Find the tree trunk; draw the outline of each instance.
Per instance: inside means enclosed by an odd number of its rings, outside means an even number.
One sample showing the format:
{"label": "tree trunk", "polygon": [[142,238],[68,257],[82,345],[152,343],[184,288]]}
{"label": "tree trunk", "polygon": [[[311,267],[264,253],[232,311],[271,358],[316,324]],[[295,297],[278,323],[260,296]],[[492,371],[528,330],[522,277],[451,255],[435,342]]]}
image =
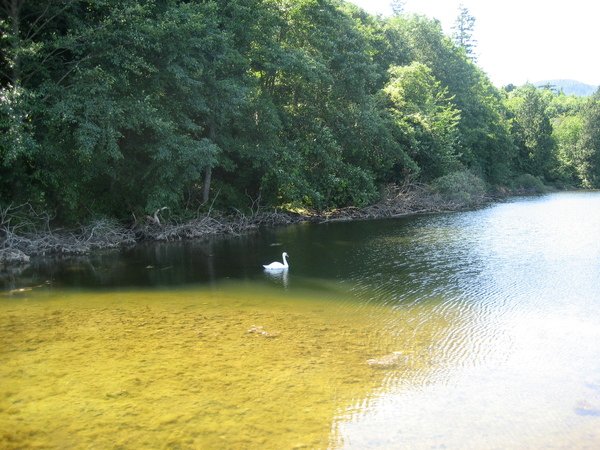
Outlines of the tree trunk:
{"label": "tree trunk", "polygon": [[208,165],[205,169],[205,174],[204,178],[203,191],[202,199],[203,203],[207,203],[209,198],[210,187],[212,175],[212,167]]}
{"label": "tree trunk", "polygon": [[12,45],[13,49],[12,74],[12,80],[13,88],[16,88],[20,86],[21,76],[21,68],[19,50],[20,42],[20,16],[23,0],[11,0],[10,5],[6,8],[11,20],[13,40]]}
{"label": "tree trunk", "polygon": [[[210,192],[210,188],[212,176],[212,166],[208,165],[205,169],[205,173],[203,187],[202,199],[203,203],[207,203],[209,199]],[[216,138],[216,127],[214,121],[210,121],[208,125],[208,137],[210,141],[214,143]]]}

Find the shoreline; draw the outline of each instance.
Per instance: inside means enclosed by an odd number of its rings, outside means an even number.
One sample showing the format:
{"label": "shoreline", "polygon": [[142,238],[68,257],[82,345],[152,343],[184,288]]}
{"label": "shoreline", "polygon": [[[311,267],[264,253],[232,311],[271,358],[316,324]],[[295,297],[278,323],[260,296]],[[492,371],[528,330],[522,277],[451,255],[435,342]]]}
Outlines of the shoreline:
{"label": "shoreline", "polygon": [[76,230],[52,229],[46,225],[42,232],[22,233],[5,226],[0,229],[0,268],[28,263],[32,258],[54,256],[80,256],[103,250],[121,248],[151,242],[162,242],[205,239],[216,236],[237,236],[250,233],[264,227],[281,227],[305,222],[319,223],[396,218],[425,214],[473,210],[516,195],[532,195],[536,192],[500,192],[495,195],[481,195],[465,198],[460,201],[448,199],[424,185],[400,186],[388,187],[379,202],[363,207],[347,207],[321,212],[266,211],[246,215],[239,213],[230,216],[207,213],[196,218],[179,223],[161,223],[156,214],[141,224],[137,223],[129,227],[115,221],[103,219]]}

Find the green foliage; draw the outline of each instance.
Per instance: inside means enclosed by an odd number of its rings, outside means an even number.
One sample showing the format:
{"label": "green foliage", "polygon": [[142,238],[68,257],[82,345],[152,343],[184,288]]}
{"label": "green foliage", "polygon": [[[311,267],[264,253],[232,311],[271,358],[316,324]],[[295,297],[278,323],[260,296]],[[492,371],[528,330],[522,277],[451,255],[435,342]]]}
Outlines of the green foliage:
{"label": "green foliage", "polygon": [[443,175],[456,166],[457,160],[456,150],[458,138],[457,128],[460,118],[460,113],[452,104],[448,92],[432,74],[431,69],[421,63],[415,62],[405,67],[394,66],[389,69],[390,80],[383,90],[389,100],[389,109],[407,153],[415,163],[414,165],[430,179]]}
{"label": "green foliage", "polygon": [[548,191],[548,188],[540,178],[527,173],[519,176],[512,182],[512,187],[514,189],[528,193],[543,193]]}
{"label": "green foliage", "polygon": [[502,103],[501,95],[482,72],[467,58],[463,49],[457,47],[448,37],[444,35],[439,22],[429,20],[420,16],[410,16],[392,20],[391,25],[397,32],[397,39],[408,47],[410,58],[426,65],[432,70],[432,75],[446,88],[455,108],[460,111],[460,121],[458,125],[458,152],[460,163],[494,183],[502,182],[511,175],[515,150],[510,133],[506,110]]}
{"label": "green foliage", "polygon": [[557,170],[558,174],[557,178],[566,183],[579,184],[583,183],[586,175],[583,170],[584,164],[584,156],[581,151],[580,141],[584,123],[583,116],[579,115],[562,115],[553,121],[553,128],[552,137],[556,143],[558,167]]}
{"label": "green foliage", "polygon": [[600,188],[600,89],[598,89],[594,95],[590,97],[584,108],[583,115],[583,125],[578,145],[580,150],[580,160],[579,169],[584,186],[596,188]]}
{"label": "green foliage", "polygon": [[543,92],[528,84],[511,92],[507,101],[507,105],[513,116],[513,134],[518,150],[516,164],[519,171],[548,179],[552,178],[552,174],[556,164],[554,156],[554,148],[555,144],[552,138],[552,127],[547,110],[549,101]]}
{"label": "green foliage", "polygon": [[496,90],[470,56],[472,18],[465,9],[458,44],[444,34],[438,21],[403,13],[402,2],[395,2],[395,18],[374,17],[351,4],[334,0],[213,0],[190,2],[180,0],[66,1],[15,1],[16,10],[0,4],[0,178],[0,196],[2,203],[32,203],[39,210],[49,211],[63,222],[79,222],[95,216],[130,218],[165,207],[178,216],[203,208],[242,208],[253,202],[275,206],[285,204],[320,209],[373,202],[382,184],[416,179],[427,182],[435,178],[440,193],[462,192],[463,200],[477,193],[466,190],[464,183],[505,183],[522,173],[589,186],[600,185],[598,141],[598,95],[584,104],[564,95],[527,86],[507,93]]}
{"label": "green foliage", "polygon": [[454,41],[458,47],[462,48],[465,52],[472,60],[476,60],[475,53],[474,55],[476,42],[473,37],[474,28],[476,19],[472,16],[467,8],[460,4],[459,9],[459,13],[455,21],[453,28],[453,36]]}
{"label": "green foliage", "polygon": [[463,205],[467,206],[480,203],[487,191],[486,185],[484,181],[472,173],[466,170],[460,170],[438,178],[432,182],[432,187],[435,192],[441,195],[443,199]]}
{"label": "green foliage", "polygon": [[30,164],[38,149],[33,133],[33,127],[28,112],[28,106],[32,100],[28,92],[18,87],[7,86],[0,89],[0,192],[3,198],[22,200],[26,199],[37,206],[44,206],[43,195],[37,185],[38,179],[35,169],[32,169]]}

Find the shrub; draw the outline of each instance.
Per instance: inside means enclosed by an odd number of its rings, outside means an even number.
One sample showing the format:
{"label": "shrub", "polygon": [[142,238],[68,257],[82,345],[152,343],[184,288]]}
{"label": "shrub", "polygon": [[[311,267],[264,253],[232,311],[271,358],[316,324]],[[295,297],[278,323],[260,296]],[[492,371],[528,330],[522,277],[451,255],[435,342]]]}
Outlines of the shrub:
{"label": "shrub", "polygon": [[530,193],[543,193],[548,191],[548,188],[539,177],[534,176],[530,174],[526,173],[516,178],[513,182],[513,188],[518,191]]}
{"label": "shrub", "polygon": [[438,178],[432,182],[432,187],[433,191],[441,196],[443,200],[460,204],[466,206],[473,205],[481,202],[487,191],[485,182],[477,176],[466,170],[461,170]]}

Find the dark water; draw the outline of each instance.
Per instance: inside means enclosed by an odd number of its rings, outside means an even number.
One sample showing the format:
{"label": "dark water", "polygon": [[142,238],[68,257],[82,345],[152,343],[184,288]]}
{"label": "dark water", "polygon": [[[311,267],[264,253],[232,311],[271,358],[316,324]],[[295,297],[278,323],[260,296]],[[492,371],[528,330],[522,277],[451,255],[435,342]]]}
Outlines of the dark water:
{"label": "dark water", "polygon": [[548,270],[558,270],[553,263],[561,264],[561,273],[580,272],[573,264],[581,262],[593,273],[599,232],[598,215],[599,193],[574,193],[521,199],[472,212],[422,216],[402,219],[323,224],[319,225],[303,224],[276,230],[267,230],[241,237],[220,238],[199,242],[150,243],[117,252],[108,252],[79,258],[36,260],[26,267],[3,272],[0,287],[6,290],[47,281],[57,286],[94,288],[179,286],[184,284],[213,283],[228,279],[260,282],[266,278],[261,265],[281,258],[283,250],[291,255],[288,281],[299,286],[312,279],[346,282],[377,288],[383,301],[400,301],[438,292],[457,291],[462,297],[482,281],[480,277],[493,276],[494,284],[486,289],[499,289],[500,273],[523,278],[523,271],[530,272],[514,286],[520,291],[532,282],[531,277],[546,277]]}
{"label": "dark water", "polygon": [[[2,274],[3,291],[41,284],[54,291],[85,288],[95,292],[150,290],[234,286],[238,291],[266,292],[288,299],[297,291],[328,308],[340,294],[346,299],[329,318],[335,328],[335,317],[371,317],[359,327],[371,327],[377,310],[377,330],[356,338],[393,355],[402,353],[412,365],[410,372],[392,364],[376,382],[369,377],[369,394],[335,407],[328,447],[363,448],[599,448],[600,439],[600,192],[566,193],[519,199],[470,212],[424,216],[392,220],[293,226],[276,230],[263,230],[253,235],[208,241],[144,245],[122,251],[73,260],[33,262],[18,272]],[[283,250],[290,255],[290,271],[266,275],[260,265],[281,259]]]}
{"label": "dark water", "polygon": [[[247,280],[259,282],[266,278],[261,265],[277,260],[281,261],[281,255],[284,250],[291,255],[289,276],[297,286],[315,279],[342,281],[354,279],[358,274],[373,275],[388,273],[396,276],[405,272],[408,277],[417,270],[426,269],[425,260],[420,263],[420,269],[414,265],[414,259],[420,256],[405,254],[411,243],[406,240],[405,247],[390,260],[377,261],[377,272],[372,274],[371,259],[384,249],[371,247],[372,242],[388,235],[395,236],[398,240],[409,239],[420,231],[425,222],[438,219],[424,218],[325,224],[320,225],[302,224],[277,230],[267,229],[240,237],[221,237],[199,241],[144,244],[117,252],[109,252],[78,258],[37,260],[15,274],[3,274],[3,288],[10,289],[48,281],[57,286],[95,288],[158,287],[179,286],[186,284],[206,283],[211,284],[224,280]],[[413,265],[410,270],[398,270],[398,264]]]}

